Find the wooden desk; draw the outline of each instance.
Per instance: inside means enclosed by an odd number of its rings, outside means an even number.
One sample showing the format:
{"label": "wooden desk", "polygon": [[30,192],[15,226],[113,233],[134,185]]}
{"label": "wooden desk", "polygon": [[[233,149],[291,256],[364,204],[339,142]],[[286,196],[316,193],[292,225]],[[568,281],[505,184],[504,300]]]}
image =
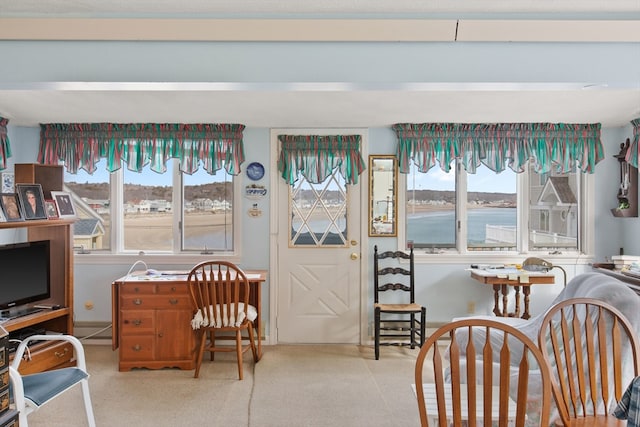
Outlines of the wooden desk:
{"label": "wooden desk", "polygon": [[[520,287],[522,287],[524,298],[524,311],[522,315],[522,319],[529,319],[530,286],[537,284],[553,284],[555,279],[554,275],[550,273],[528,271],[505,268],[506,269],[470,269],[471,277],[480,282],[492,286],[494,291],[494,307],[493,312],[496,316],[507,317],[520,317]],[[515,288],[515,312],[509,314],[507,308],[509,287]],[[500,308],[500,291],[502,294],[502,308]]]}
{"label": "wooden desk", "polygon": [[[113,329],[112,346],[113,350],[119,349],[119,371],[127,371],[133,368],[158,369],[168,367],[176,367],[182,369],[195,369],[195,334],[190,323],[194,314],[187,279],[187,273],[166,271],[151,275],[140,273],[126,276],[112,282],[112,307]],[[258,315],[254,323],[256,329],[258,358],[262,357],[261,316],[261,285],[266,280],[267,272],[262,270],[245,270],[250,286],[250,304],[256,307]]]}

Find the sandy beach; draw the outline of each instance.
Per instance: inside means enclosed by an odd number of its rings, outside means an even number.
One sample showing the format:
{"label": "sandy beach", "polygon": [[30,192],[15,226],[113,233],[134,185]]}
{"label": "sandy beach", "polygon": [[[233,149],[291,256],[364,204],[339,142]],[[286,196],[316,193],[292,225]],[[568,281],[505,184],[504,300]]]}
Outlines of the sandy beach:
{"label": "sandy beach", "polygon": [[[172,232],[172,216],[169,214],[136,214],[136,215],[125,215],[125,248],[130,249],[135,249],[140,248],[147,249],[170,250],[173,237]],[[199,212],[197,213],[188,213],[185,217],[185,240],[208,234],[223,233],[226,220],[227,226],[232,227],[232,214],[205,213]]]}

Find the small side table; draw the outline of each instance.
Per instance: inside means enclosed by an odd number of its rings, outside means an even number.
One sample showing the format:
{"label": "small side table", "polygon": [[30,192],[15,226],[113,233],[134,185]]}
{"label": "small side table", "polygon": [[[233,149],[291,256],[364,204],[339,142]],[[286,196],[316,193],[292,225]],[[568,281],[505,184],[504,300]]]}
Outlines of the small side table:
{"label": "small side table", "polygon": [[[492,285],[494,293],[494,305],[493,312],[496,316],[505,317],[520,317],[520,290],[521,286],[524,297],[524,310],[521,318],[528,319],[531,317],[529,312],[530,294],[530,289],[532,285],[539,284],[553,284],[555,281],[555,276],[551,273],[523,271],[512,268],[504,268],[476,269],[470,269],[471,277],[483,284]],[[511,313],[507,310],[509,287],[515,288],[515,311]],[[499,306],[502,301],[502,307]]]}

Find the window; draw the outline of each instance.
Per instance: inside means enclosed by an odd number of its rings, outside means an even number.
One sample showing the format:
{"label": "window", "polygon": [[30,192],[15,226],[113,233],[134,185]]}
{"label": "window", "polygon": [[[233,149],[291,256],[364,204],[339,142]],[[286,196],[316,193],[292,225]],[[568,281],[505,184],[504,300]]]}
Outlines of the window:
{"label": "window", "polygon": [[578,229],[580,182],[577,173],[563,175],[553,174],[539,174],[540,180],[530,180],[536,184],[529,187],[530,228],[529,233],[529,246],[530,250],[569,251],[579,250]]}
{"label": "window", "polygon": [[[98,170],[92,175],[82,171],[75,175],[65,173],[65,184],[71,193],[78,208],[78,219],[74,225],[74,246],[79,249],[119,252],[118,248],[125,252],[166,252],[170,253],[196,251],[200,253],[229,252],[234,251],[234,179],[223,168],[214,175],[209,174],[201,168],[192,175],[180,173],[176,161],[167,161],[167,172],[159,174],[146,168],[140,173],[130,171],[124,168],[110,174],[106,171],[104,160],[98,164]],[[87,233],[90,228],[93,234],[90,241]]]}
{"label": "window", "polygon": [[495,173],[487,167],[483,166],[478,168],[476,174],[465,174],[467,183],[466,206],[467,250],[502,250],[515,251],[517,246],[517,174],[508,168],[500,173]]}
{"label": "window", "polygon": [[[428,173],[418,173],[415,165],[411,165],[410,173],[406,177],[405,234],[407,243],[412,241],[414,248],[424,248],[429,252],[457,251],[461,253],[483,251],[518,252],[541,251],[559,253],[582,251],[580,236],[580,218],[585,210],[582,189],[586,184],[588,175],[580,173],[538,175],[532,168],[518,175],[508,168],[498,174],[483,166],[479,167],[476,174],[467,174],[459,164],[447,174],[437,166],[430,169]],[[464,221],[456,220],[464,217]]]}
{"label": "window", "polygon": [[105,169],[106,162],[104,158],[98,165],[98,169],[94,174],[90,174],[83,170],[79,170],[77,174],[65,173],[64,178],[66,188],[71,194],[78,218],[73,225],[74,241],[74,247],[81,252],[89,250],[109,250],[111,246],[111,198],[109,173]]}
{"label": "window", "polygon": [[407,176],[407,195],[406,218],[407,240],[412,241],[415,248],[454,248],[456,244],[456,192],[455,167],[448,173],[444,172],[438,167],[431,168],[427,173],[420,173],[416,171],[416,167],[412,163],[411,171]]}

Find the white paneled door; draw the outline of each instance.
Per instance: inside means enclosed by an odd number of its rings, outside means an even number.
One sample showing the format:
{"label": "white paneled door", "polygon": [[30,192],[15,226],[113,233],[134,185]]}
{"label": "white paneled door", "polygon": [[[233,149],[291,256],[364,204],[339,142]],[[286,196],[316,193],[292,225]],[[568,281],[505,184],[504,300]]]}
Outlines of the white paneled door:
{"label": "white paneled door", "polygon": [[292,187],[279,178],[278,199],[278,267],[277,316],[276,323],[278,343],[360,343],[360,251],[360,185],[346,185],[343,177],[336,171],[321,184],[311,184],[302,176]]}

